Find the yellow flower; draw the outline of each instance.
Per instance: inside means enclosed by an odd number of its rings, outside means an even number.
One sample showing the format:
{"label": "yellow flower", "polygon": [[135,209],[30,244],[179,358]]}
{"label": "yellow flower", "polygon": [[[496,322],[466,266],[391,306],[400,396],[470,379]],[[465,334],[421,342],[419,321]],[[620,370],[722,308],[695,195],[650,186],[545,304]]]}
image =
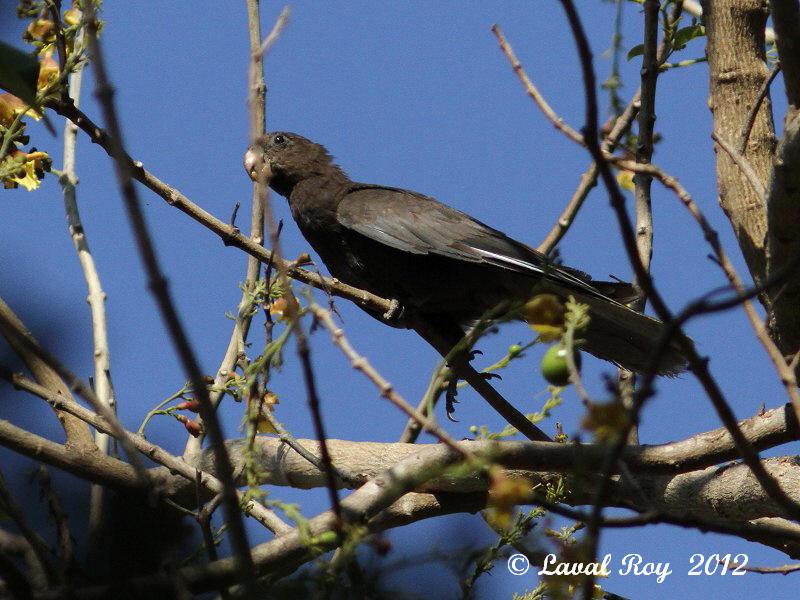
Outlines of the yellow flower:
{"label": "yellow flower", "polygon": [[44,89],[49,84],[57,79],[59,74],[59,67],[55,60],[53,59],[51,54],[48,54],[41,60],[37,85],[37,89],[40,90]]}
{"label": "yellow flower", "polygon": [[38,19],[31,22],[23,36],[28,41],[32,41],[36,40],[48,43],[55,41],[55,25],[52,21],[45,19]]}
{"label": "yellow flower", "polygon": [[625,189],[631,191],[635,191],[634,177],[634,173],[628,170],[622,169],[617,174],[616,178],[620,186]]}
{"label": "yellow flower", "polygon": [[24,163],[22,163],[19,170],[4,181],[4,188],[15,188],[21,185],[29,191],[39,188],[41,183],[41,177],[43,177],[43,170],[45,163],[49,163],[49,157],[45,152],[35,151],[27,154],[18,150],[11,152],[9,160],[24,158]]}
{"label": "yellow flower", "polygon": [[64,12],[63,19],[64,23],[68,26],[73,26],[78,24],[81,20],[81,11],[75,7],[73,7]]}
{"label": "yellow flower", "polygon": [[38,121],[41,117],[19,98],[9,93],[0,93],[0,123],[6,127],[10,126],[17,115],[21,113],[25,113]]}
{"label": "yellow flower", "polygon": [[275,405],[279,403],[279,399],[275,393],[268,391],[266,391],[263,397],[260,408],[261,412],[255,419],[256,423],[256,429],[258,433],[278,433],[269,420],[264,415],[265,411],[273,412]]}
{"label": "yellow flower", "polygon": [[490,473],[489,501],[487,511],[487,517],[493,526],[502,529],[507,529],[512,523],[513,512],[516,505],[525,502],[529,497],[531,490],[530,483],[522,479],[510,477],[499,468],[494,468]]}
{"label": "yellow flower", "polygon": [[594,433],[594,436],[597,441],[608,442],[615,442],[628,424],[629,418],[628,411],[621,402],[615,401],[605,403],[590,403],[586,413],[582,419],[581,426],[585,429]]}
{"label": "yellow flower", "polygon": [[563,332],[565,309],[560,300],[553,294],[539,294],[525,304],[522,310],[524,318],[530,327],[536,331],[544,342],[554,341],[560,338]]}

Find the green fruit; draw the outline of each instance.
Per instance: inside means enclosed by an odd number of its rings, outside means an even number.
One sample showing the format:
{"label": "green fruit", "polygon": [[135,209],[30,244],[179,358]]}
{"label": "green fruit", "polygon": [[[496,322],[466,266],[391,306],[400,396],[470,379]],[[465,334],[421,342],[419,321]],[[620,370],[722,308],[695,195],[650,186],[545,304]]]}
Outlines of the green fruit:
{"label": "green fruit", "polygon": [[[570,373],[567,361],[567,350],[560,344],[555,344],[548,349],[544,355],[541,362],[541,370],[544,377],[550,384],[561,387],[566,386],[569,382]],[[576,368],[580,370],[581,360],[580,353],[574,350],[573,357]]]}
{"label": "green fruit", "polygon": [[523,350],[522,346],[518,344],[513,344],[515,345],[511,345],[508,349],[508,353],[509,357],[514,358],[518,356]]}

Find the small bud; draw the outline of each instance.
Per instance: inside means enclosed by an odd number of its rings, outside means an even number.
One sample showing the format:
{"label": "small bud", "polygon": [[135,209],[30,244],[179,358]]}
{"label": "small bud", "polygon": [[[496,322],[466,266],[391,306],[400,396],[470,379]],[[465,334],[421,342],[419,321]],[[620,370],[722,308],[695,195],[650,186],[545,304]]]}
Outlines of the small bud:
{"label": "small bud", "polygon": [[175,408],[178,410],[187,410],[193,412],[198,413],[200,409],[200,404],[197,400],[193,400],[185,401],[178,404]]}
{"label": "small bud", "polygon": [[392,549],[392,543],[386,538],[382,536],[379,536],[372,539],[371,543],[374,549],[379,556],[386,556]]}
{"label": "small bud", "polygon": [[200,436],[203,432],[203,428],[200,422],[193,420],[187,420],[184,422],[184,426],[191,435],[196,438]]}
{"label": "small bud", "polygon": [[511,345],[508,349],[508,354],[510,358],[514,358],[518,356],[523,350],[522,346],[518,344],[513,344],[515,345]]}

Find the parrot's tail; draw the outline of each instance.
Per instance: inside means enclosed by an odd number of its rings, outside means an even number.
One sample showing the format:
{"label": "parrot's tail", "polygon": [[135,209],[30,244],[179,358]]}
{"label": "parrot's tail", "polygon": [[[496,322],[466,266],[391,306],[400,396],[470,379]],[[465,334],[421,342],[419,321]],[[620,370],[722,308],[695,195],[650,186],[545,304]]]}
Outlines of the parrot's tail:
{"label": "parrot's tail", "polygon": [[[568,289],[553,282],[548,282],[547,288],[562,298],[573,296],[576,301],[589,307],[589,323],[585,331],[579,335],[585,341],[580,348],[597,357],[614,363],[631,371],[641,373],[645,372],[650,368],[666,326],[660,321],[637,312],[610,298]],[[656,371],[659,375],[676,375],[687,369],[687,361],[676,334],[662,351],[657,364]],[[693,343],[687,337],[683,340]]]}

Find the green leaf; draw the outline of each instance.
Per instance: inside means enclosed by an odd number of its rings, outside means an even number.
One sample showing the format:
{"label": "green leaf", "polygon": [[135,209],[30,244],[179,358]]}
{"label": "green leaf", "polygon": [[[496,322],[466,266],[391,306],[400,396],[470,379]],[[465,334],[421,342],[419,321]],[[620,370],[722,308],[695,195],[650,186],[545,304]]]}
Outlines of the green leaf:
{"label": "green leaf", "polygon": [[627,54],[627,60],[629,61],[633,58],[637,56],[642,55],[644,51],[644,44],[638,44],[630,49]]}
{"label": "green leaf", "polygon": [[0,41],[0,88],[4,89],[22,100],[31,107],[35,107],[36,101],[37,84],[39,72],[39,63],[35,55],[27,53]]}
{"label": "green leaf", "polygon": [[703,25],[697,24],[696,24],[682,28],[675,32],[672,42],[673,46],[673,49],[678,50],[683,49],[687,43],[696,38],[705,36],[705,30]]}

